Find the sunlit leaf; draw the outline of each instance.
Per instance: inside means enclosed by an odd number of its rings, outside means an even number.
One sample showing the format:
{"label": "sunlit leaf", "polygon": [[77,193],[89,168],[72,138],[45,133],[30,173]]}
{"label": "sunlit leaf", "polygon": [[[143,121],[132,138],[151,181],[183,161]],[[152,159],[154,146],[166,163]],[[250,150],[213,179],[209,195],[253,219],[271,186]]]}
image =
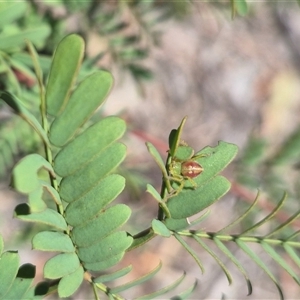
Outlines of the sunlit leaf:
{"label": "sunlit leaf", "polygon": [[52,63],[47,86],[46,93],[47,112],[50,114],[55,116],[59,114],[66,104],[70,96],[71,90],[78,74],[82,59],[83,59],[84,43],[83,39],[79,36],[74,34],[72,34],[65,37],[59,44],[56,50]]}
{"label": "sunlit leaf", "polygon": [[58,292],[59,296],[63,298],[72,296],[80,286],[84,278],[84,270],[82,266],[79,266],[77,270],[72,273],[69,274],[62,277],[58,285]]}
{"label": "sunlit leaf", "polygon": [[80,264],[78,257],[75,253],[61,253],[63,254],[59,254],[48,260],[44,266],[44,277],[50,279],[56,279],[70,274],[74,272],[79,268]]}

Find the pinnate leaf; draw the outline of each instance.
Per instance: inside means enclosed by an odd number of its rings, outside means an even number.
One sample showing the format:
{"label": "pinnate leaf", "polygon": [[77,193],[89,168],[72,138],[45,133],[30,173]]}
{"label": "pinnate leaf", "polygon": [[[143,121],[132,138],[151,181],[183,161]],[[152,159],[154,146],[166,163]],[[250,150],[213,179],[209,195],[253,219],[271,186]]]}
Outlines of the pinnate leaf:
{"label": "pinnate leaf", "polygon": [[67,202],[71,202],[81,197],[95,188],[95,186],[99,185],[105,176],[111,172],[124,160],[126,153],[126,148],[124,144],[118,143],[114,143],[106,148],[101,152],[82,169],[67,177],[64,177],[60,185],[60,194],[62,199]]}
{"label": "pinnate leaf", "polygon": [[55,256],[47,261],[44,267],[44,277],[50,279],[56,279],[70,274],[74,272],[79,268],[80,264],[78,257],[75,253],[63,253]]}
{"label": "pinnate leaf", "polygon": [[211,180],[195,189],[184,189],[176,196],[170,199],[167,203],[168,208],[171,214],[172,218],[176,219],[180,219],[189,217],[201,211],[211,205],[216,201],[227,193],[230,188],[230,182],[225,178],[221,176],[217,176]]}
{"label": "pinnate leaf", "polygon": [[17,252],[10,251],[6,251],[8,252],[3,253],[0,258],[0,299],[5,299],[6,294],[9,290],[13,283],[18,271],[20,260],[19,256]]}
{"label": "pinnate leaf", "polygon": [[95,243],[90,246],[86,247],[82,247],[78,248],[78,255],[82,261],[89,263],[102,261],[119,254],[124,252],[131,244],[133,240],[131,236],[128,236],[126,232],[118,231]]}
{"label": "pinnate leaf", "polygon": [[33,237],[32,243],[33,249],[35,249],[43,251],[48,251],[67,252],[74,252],[75,250],[74,246],[71,239],[70,238],[67,234],[60,232],[47,231],[43,231],[38,233]]}
{"label": "pinnate leaf", "polygon": [[107,117],[98,122],[90,127],[61,150],[55,158],[54,163],[54,169],[56,173],[63,177],[65,177],[73,173],[84,166],[89,162],[93,160],[95,156],[96,156],[118,139],[125,133],[126,125],[122,119],[112,116],[113,117]]}
{"label": "pinnate leaf", "polygon": [[52,123],[50,130],[49,138],[52,144],[61,147],[67,143],[74,135],[77,131],[91,116],[94,112],[104,101],[112,86],[113,80],[112,76],[109,72],[103,71],[99,71],[86,78],[80,83],[71,96],[66,106],[60,115]]}
{"label": "pinnate leaf", "polygon": [[90,245],[112,233],[115,230],[120,227],[129,219],[131,212],[130,208],[123,204],[119,204],[109,208],[96,216],[96,217],[85,223],[83,225],[74,227],[72,231],[72,238],[74,243],[78,246],[85,247]]}
{"label": "pinnate leaf", "polygon": [[83,58],[84,50],[84,43],[83,39],[79,36],[75,34],[71,34],[64,38],[59,44],[57,48],[52,62],[47,86],[46,93],[47,112],[54,116],[58,115],[66,104],[70,96],[71,90],[76,79]]}
{"label": "pinnate leaf", "polygon": [[37,154],[31,154],[19,161],[19,162],[15,167],[13,171],[13,182],[15,189],[22,193],[28,194],[32,192],[38,188],[41,184],[40,180],[37,173],[38,173],[39,169],[43,168],[51,172],[55,176],[53,169],[50,163],[41,156]]}
{"label": "pinnate leaf", "polygon": [[[68,227],[66,222],[62,215],[55,211],[55,210],[47,208],[43,211],[35,213],[25,214],[18,214],[18,210],[15,210],[15,216],[19,219],[24,220],[22,221],[34,222],[44,224],[52,227],[56,230],[61,231],[66,231]],[[29,211],[29,206],[28,209]]]}
{"label": "pinnate leaf", "polygon": [[58,285],[58,292],[59,296],[63,298],[72,296],[80,286],[84,278],[84,271],[82,266],[78,266],[80,267],[75,271],[61,278],[61,279]]}
{"label": "pinnate leaf", "polygon": [[86,223],[89,220],[93,218],[112,201],[120,194],[123,189],[125,185],[125,180],[122,176],[115,174],[106,177],[96,186],[87,193],[80,198],[73,202],[68,205],[66,210],[65,217],[69,225],[76,226]]}

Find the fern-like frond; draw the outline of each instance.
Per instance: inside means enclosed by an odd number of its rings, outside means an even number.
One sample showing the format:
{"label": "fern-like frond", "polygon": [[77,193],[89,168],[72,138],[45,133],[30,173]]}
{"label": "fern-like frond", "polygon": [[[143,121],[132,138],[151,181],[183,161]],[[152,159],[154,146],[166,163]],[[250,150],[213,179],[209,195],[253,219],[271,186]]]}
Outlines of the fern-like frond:
{"label": "fern-like frond", "polygon": [[162,263],[160,262],[157,267],[147,274],[135,280],[129,282],[125,284],[115,287],[110,290],[111,293],[118,293],[127,290],[132,287],[136,286],[149,280],[155,276],[158,273],[162,266]]}
{"label": "fern-like frond", "polygon": [[[125,133],[125,122],[116,117],[108,117],[87,128],[81,128],[91,116],[97,107],[103,103],[112,85],[112,76],[107,71],[98,71],[85,79],[74,88],[82,58],[84,44],[82,38],[71,34],[60,43],[53,58],[47,86],[44,92],[42,73],[34,48],[29,44],[30,53],[32,53],[41,91],[41,113],[42,125],[27,112],[16,97],[3,92],[0,96],[4,100],[19,113],[27,116],[27,119],[43,138],[46,151],[46,159],[36,154],[28,155],[15,166],[13,173],[13,185],[18,191],[28,195],[28,204],[22,204],[16,207],[15,216],[25,221],[47,224],[53,229],[40,232],[33,237],[32,244],[34,249],[59,253],[46,262],[44,269],[45,278],[59,281],[57,288],[60,297],[68,297],[78,289],[84,279],[85,273],[91,271],[102,271],[118,263],[122,258],[132,242],[132,237],[119,229],[128,219],[131,213],[130,208],[123,204],[107,207],[123,190],[125,183],[124,177],[112,173],[125,157],[127,147],[116,141]],[[56,210],[46,204],[43,199],[45,189],[56,205]],[[49,180],[44,178],[39,169],[44,169],[49,172]],[[48,121],[46,113],[54,117]]]}
{"label": "fern-like frond", "polygon": [[285,202],[287,199],[287,194],[284,194],[284,195],[280,201],[277,205],[273,210],[271,213],[270,213],[264,218],[260,221],[244,231],[241,235],[245,235],[247,233],[252,231],[256,229],[262,225],[266,223],[274,217],[280,210],[283,206]]}
{"label": "fern-like frond", "polygon": [[161,296],[167,293],[168,292],[173,290],[182,283],[186,276],[186,273],[185,273],[175,281],[169,285],[154,292],[142,296],[137,298],[137,300],[140,300],[153,299],[159,296]]}
{"label": "fern-like frond", "polygon": [[[104,291],[110,299],[123,299],[119,294],[120,292],[125,291],[131,288],[136,287],[149,281],[160,271],[162,267],[161,261],[155,268],[146,274],[134,280],[125,283],[116,287],[110,288],[103,286],[103,282],[107,282],[107,279],[114,280],[123,276],[127,274],[131,269],[130,267],[125,268],[120,270],[116,272],[111,275],[103,275],[96,278],[92,280],[98,288]],[[185,272],[183,275],[170,284],[162,288],[148,294],[134,298],[139,300],[146,299],[153,299],[163,295],[174,290],[183,282],[186,277]],[[179,297],[176,299],[180,299],[181,295],[186,297],[191,294],[192,294],[198,282],[194,282],[194,284],[173,298]]]}
{"label": "fern-like frond", "polygon": [[[287,195],[285,193],[273,211],[260,221],[246,229],[240,234],[231,234],[225,233],[233,226],[237,224],[247,215],[252,211],[257,203],[258,196],[252,205],[235,221],[215,233],[192,230],[190,231],[178,231],[175,235],[176,238],[193,257],[199,262],[198,256],[192,248],[185,242],[181,236],[188,236],[196,240],[203,248],[207,252],[216,260],[223,270],[230,283],[230,278],[227,269],[221,260],[205,242],[204,244],[204,239],[211,239],[218,247],[236,266],[243,275],[246,281],[248,288],[248,294],[252,293],[252,287],[250,279],[246,271],[242,265],[231,251],[225,244],[229,242],[233,242],[253,260],[269,277],[274,283],[278,290],[281,299],[284,299],[283,292],[280,284],[265,261],[249,247],[248,243],[255,243],[260,244],[267,254],[294,279],[296,283],[300,286],[300,278],[292,265],[291,267],[280,253],[283,248],[291,259],[299,269],[300,261],[296,249],[300,248],[300,242],[295,238],[299,235],[298,231],[286,237],[285,229],[288,228],[290,232],[291,224],[298,219],[300,215],[300,210],[294,214],[284,222],[263,236],[251,235],[248,233],[254,232],[262,226],[266,224],[270,224],[275,216],[282,208],[287,199]],[[202,264],[200,269],[203,270]]]}
{"label": "fern-like frond", "polygon": [[10,119],[3,122],[0,126],[0,179],[8,180],[7,174],[9,174],[13,165],[21,153],[27,153],[35,151],[38,147],[38,142],[39,140],[38,135],[33,133],[31,127],[18,117],[11,117]]}
{"label": "fern-like frond", "polygon": [[113,281],[122,277],[126,275],[132,270],[132,266],[131,265],[124,268],[114,272],[107,274],[98,276],[98,277],[93,279],[93,282],[96,283],[105,283],[111,281]]}
{"label": "fern-like frond", "polygon": [[185,249],[193,258],[201,270],[203,274],[205,270],[203,265],[198,256],[195,250],[192,249],[184,240],[180,235],[181,234],[174,234],[174,236]]}

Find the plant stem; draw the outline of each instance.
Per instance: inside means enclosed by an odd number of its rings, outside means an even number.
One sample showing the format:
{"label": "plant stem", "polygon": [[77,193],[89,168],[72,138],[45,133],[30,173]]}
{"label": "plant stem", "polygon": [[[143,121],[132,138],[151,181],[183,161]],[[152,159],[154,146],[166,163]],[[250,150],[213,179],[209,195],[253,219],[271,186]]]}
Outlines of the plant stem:
{"label": "plant stem", "polygon": [[279,239],[273,239],[261,237],[253,236],[248,236],[228,235],[224,235],[208,232],[202,232],[184,231],[183,231],[176,233],[182,236],[189,236],[191,237],[195,235],[196,236],[201,238],[212,239],[218,239],[222,241],[228,241],[226,242],[240,240],[244,242],[260,243],[263,241],[266,243],[274,245],[283,245],[285,244],[291,246],[291,247],[300,248],[300,242],[287,240]]}

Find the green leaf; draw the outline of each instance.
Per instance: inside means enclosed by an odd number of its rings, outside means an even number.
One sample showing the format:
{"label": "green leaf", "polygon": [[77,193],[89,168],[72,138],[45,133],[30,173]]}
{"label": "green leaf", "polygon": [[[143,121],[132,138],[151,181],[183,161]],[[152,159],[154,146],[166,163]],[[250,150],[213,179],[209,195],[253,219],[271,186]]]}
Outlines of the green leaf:
{"label": "green leaf", "polygon": [[[118,143],[113,143],[112,145],[106,148],[101,152],[82,169],[75,173],[63,179],[60,185],[60,195],[63,200],[67,202],[71,202],[79,198],[88,193],[97,187],[96,186],[100,184],[104,177],[115,169],[124,159],[126,155],[126,148],[124,144]],[[73,188],[76,186],[76,189]]]}
{"label": "green leaf", "polygon": [[22,297],[29,289],[33,282],[35,275],[35,266],[34,266],[30,264],[24,264],[19,268],[17,276],[14,281],[9,291],[5,296],[5,299],[27,299]]}
{"label": "green leaf", "polygon": [[85,223],[99,214],[99,212],[103,209],[120,194],[123,189],[125,185],[125,180],[121,175],[114,174],[104,178],[98,185],[93,188],[87,193],[77,200],[69,204],[66,209],[65,216],[68,223],[73,226],[77,226]]}
{"label": "green leaf", "polygon": [[211,180],[195,189],[184,189],[176,196],[168,200],[167,205],[173,219],[180,219],[189,217],[201,211],[211,205],[220,198],[227,193],[230,188],[230,182],[225,178],[221,176],[217,176]]}
{"label": "green leaf", "polygon": [[22,16],[23,16],[26,11],[27,6],[26,1],[10,2],[4,1],[0,3],[0,28],[2,29],[5,25],[9,25],[16,20]]}
{"label": "green leaf", "polygon": [[29,86],[33,86],[36,82],[36,74],[29,68],[25,65],[23,64],[19,61],[15,59],[10,56],[10,61],[9,59],[10,65],[11,68],[16,70],[22,74],[28,83]]}
{"label": "green leaf", "polygon": [[155,189],[152,185],[148,184],[147,185],[147,192],[149,192],[159,204],[161,208],[164,212],[167,218],[171,218],[171,216],[169,212],[168,208],[165,201],[164,202],[160,195]]}
{"label": "green leaf", "polygon": [[109,41],[110,45],[115,47],[120,46],[124,47],[130,44],[132,44],[139,41],[140,37],[139,35],[131,35],[129,36],[120,36],[112,37]]}
{"label": "green leaf", "polygon": [[5,91],[1,92],[0,90],[0,99],[1,99],[9,105],[15,112],[17,114],[21,117],[37,132],[44,142],[45,144],[49,145],[49,141],[46,133],[34,115],[29,112],[23,105],[21,100],[20,100],[15,96]]}
{"label": "green leaf", "polygon": [[32,59],[33,63],[34,71],[36,75],[36,77],[38,81],[40,91],[43,91],[42,94],[44,91],[44,85],[43,74],[38,58],[38,54],[35,48],[31,42],[27,40],[26,41],[27,47]]}
{"label": "green leaf", "polygon": [[143,59],[147,57],[148,55],[148,51],[145,49],[140,49],[133,47],[127,47],[129,48],[124,48],[117,54],[119,55],[121,59],[126,60],[134,60]]}
{"label": "green leaf", "polygon": [[111,293],[119,293],[126,290],[130,288],[141,284],[149,280],[155,276],[158,273],[162,266],[162,264],[160,261],[159,265],[147,274],[143,276],[129,282],[125,284],[115,287],[111,289],[110,290]]}
{"label": "green leaf", "polygon": [[147,231],[146,235],[145,232],[140,232],[142,233],[134,236],[133,237],[134,239],[132,244],[131,245],[127,250],[128,252],[134,249],[143,245],[149,241],[157,235],[153,232],[152,228],[150,228],[145,230]]}
{"label": "green leaf", "polygon": [[77,77],[82,61],[84,53],[84,41],[80,35],[72,34],[67,36],[61,41],[56,49],[52,62],[46,90],[46,94],[47,112],[52,115],[55,116],[59,115],[64,108],[69,99],[72,89]]}
{"label": "green leaf", "polygon": [[[168,177],[167,171],[166,170],[165,165],[159,153],[155,147],[149,142],[146,142],[146,145],[149,152],[156,162],[164,175],[164,177]],[[156,197],[155,199],[157,199]]]}
{"label": "green leaf", "polygon": [[166,218],[164,221],[165,224],[168,229],[174,231],[178,231],[186,228],[190,226],[189,222],[188,224],[187,218],[177,219],[170,218]]}
{"label": "green leaf", "polygon": [[166,226],[165,224],[158,220],[154,219],[152,221],[152,228],[155,234],[157,234],[164,237],[169,237],[171,236],[171,232],[170,231]]}
{"label": "green leaf", "polygon": [[125,252],[120,252],[118,254],[108,258],[103,261],[97,262],[90,262],[92,263],[83,262],[85,269],[92,271],[103,271],[109,268],[110,268],[120,262],[123,258],[125,254]]}
{"label": "green leaf", "polygon": [[74,272],[79,268],[80,264],[78,257],[75,253],[63,253],[55,256],[47,261],[44,267],[44,277],[50,279],[57,279],[70,274]]}
{"label": "green leaf", "polygon": [[218,255],[216,255],[214,251],[207,246],[202,239],[195,235],[193,235],[193,238],[201,245],[203,249],[209,253],[215,260],[221,268],[225,274],[227,278],[229,285],[232,283],[232,277],[229,271],[221,260],[219,259]]}
{"label": "green leaf", "polygon": [[30,28],[22,31],[18,33],[8,34],[1,34],[0,37],[0,50],[4,51],[6,52],[14,49],[15,48],[24,47],[25,45],[25,39],[29,40],[34,44],[38,46],[40,46],[49,35],[51,31],[49,26],[47,25],[42,25],[37,28]]}
{"label": "green leaf", "polygon": [[23,299],[23,296],[27,291],[33,282],[33,279],[16,278],[13,283],[8,293],[6,294],[4,299]]}
{"label": "green leaf", "polygon": [[81,260],[88,263],[95,262],[99,262],[108,259],[113,256],[117,255],[124,252],[131,244],[133,240],[131,236],[128,236],[126,232],[118,231],[95,243],[88,247],[78,247],[78,255]]}
{"label": "green leaf", "polygon": [[43,187],[41,184],[37,189],[31,192],[28,197],[28,201],[30,208],[30,210],[32,213],[44,211],[47,207],[46,203],[44,202],[42,198],[43,194]]}
{"label": "green leaf", "polygon": [[49,291],[50,290],[48,281],[47,282],[44,281],[39,283],[35,286],[30,287],[23,297],[23,299],[33,299],[35,300],[44,299],[44,297]]}
{"label": "green leaf", "polygon": [[180,285],[180,284],[184,279],[186,277],[186,273],[183,274],[183,275],[171,284],[161,289],[155,291],[155,292],[145,295],[142,296],[137,298],[136,300],[146,300],[153,299],[175,289],[176,287]]}
{"label": "green leaf", "polygon": [[19,219],[23,220],[24,221],[32,222],[44,224],[50,226],[52,226],[55,230],[64,231],[68,229],[67,223],[66,222],[62,215],[55,211],[55,210],[47,208],[44,211],[36,213],[32,213],[23,215],[17,213],[16,209],[15,212],[15,216]]}
{"label": "green leaf", "polygon": [[153,79],[154,76],[152,71],[148,68],[138,64],[130,63],[128,64],[126,64],[126,66],[136,80],[149,80]]}
{"label": "green leaf", "polygon": [[101,29],[101,32],[105,33],[105,35],[112,34],[117,32],[127,27],[127,23],[123,21],[120,21],[115,18],[114,19],[108,20],[106,21],[108,22],[103,23],[103,25]]}
{"label": "green leaf", "polygon": [[50,129],[49,140],[55,145],[60,147],[66,144],[83,124],[89,119],[98,106],[103,103],[111,88],[113,81],[112,75],[108,72],[104,71],[99,71],[84,79],[78,86],[73,93],[65,108],[59,116],[53,122]]}
{"label": "green leaf", "polygon": [[300,258],[298,253],[290,246],[286,243],[283,244],[285,250],[290,257],[295,263],[298,267],[299,269],[300,267]]}
{"label": "green leaf", "polygon": [[248,6],[246,0],[234,0],[234,2],[235,8],[239,15],[244,16],[247,14],[248,10]]}
{"label": "green leaf", "polygon": [[53,187],[47,182],[43,182],[43,186],[47,191],[51,197],[57,205],[62,205],[62,200],[61,202],[60,196],[57,190]]}
{"label": "green leaf", "polygon": [[98,283],[104,283],[106,282],[113,281],[126,275],[132,270],[132,265],[130,265],[120,270],[107,274],[96,277],[98,278],[93,279],[93,282]]}
{"label": "green leaf", "polygon": [[212,178],[225,169],[228,164],[233,160],[236,155],[238,151],[238,147],[233,144],[221,141],[220,140],[216,147],[212,147],[208,146],[204,148],[195,154],[194,156],[205,155],[195,160],[205,169],[200,175],[192,179],[196,182],[197,186],[199,186]]}
{"label": "green leaf", "polygon": [[187,288],[187,289],[176,296],[171,298],[170,300],[175,300],[180,299],[185,300],[183,299],[188,299],[191,294],[193,293],[197,286],[197,281],[195,281],[191,286]]}
{"label": "green leaf", "polygon": [[20,192],[25,194],[29,194],[40,187],[41,183],[40,179],[38,178],[38,174],[39,169],[43,168],[47,170],[55,177],[54,171],[53,170],[51,164],[47,161],[41,156],[37,154],[31,154],[20,160],[13,170],[13,184],[15,189]]}
{"label": "green leaf", "polygon": [[[118,139],[124,134],[126,127],[125,122],[120,118],[112,116],[113,117],[107,117],[98,122],[90,127],[60,151],[54,160],[54,171],[62,177],[68,176],[84,166],[106,148]],[[83,145],[89,145],[84,148]]]}
{"label": "green leaf", "polygon": [[84,278],[84,270],[82,266],[78,266],[80,267],[74,272],[70,274],[63,277],[60,281],[58,285],[58,295],[63,298],[72,296],[80,286]]}
{"label": "green leaf", "polygon": [[[258,222],[256,223],[252,226],[248,228],[243,232],[239,235],[244,235],[247,233],[256,229],[262,225],[266,223],[274,217],[280,210],[283,206],[285,202],[287,199],[287,195],[285,192],[283,196],[277,205],[268,215]],[[271,233],[266,236],[270,236],[274,233]],[[279,228],[281,226],[280,224]],[[283,225],[285,225],[284,223]]]}
{"label": "green leaf", "polygon": [[183,145],[179,145],[177,149],[176,150],[174,158],[180,161],[184,161],[189,159],[193,156],[194,152],[193,148],[189,147],[191,146]]}
{"label": "green leaf", "polygon": [[169,146],[170,152],[169,154],[173,157],[177,156],[175,155],[178,147],[181,141],[181,136],[183,128],[187,119],[187,116],[183,118],[180,125],[177,130],[175,129],[172,130],[169,136]]}
{"label": "green leaf", "polygon": [[3,253],[0,258],[0,299],[5,299],[4,297],[9,290],[13,284],[13,283],[18,271],[20,260],[19,256],[17,252],[8,251],[4,253]]}
{"label": "green leaf", "polygon": [[277,233],[282,232],[284,228],[286,228],[293,223],[293,221],[297,220],[299,218],[300,214],[300,210],[297,210],[295,214],[291,215],[286,221],[276,227],[270,232],[266,235],[263,237],[268,238],[269,238]]}
{"label": "green leaf", "polygon": [[287,263],[285,259],[280,255],[267,243],[263,241],[262,240],[261,244],[265,251],[279,264],[282,268],[288,272],[291,277],[295,280],[298,285],[300,285],[300,280],[298,276],[293,270]]}
{"label": "green leaf", "polygon": [[[11,57],[14,61],[18,61],[20,64],[25,65],[30,68],[33,68],[33,62],[31,57],[28,53],[22,52],[16,52],[11,55]],[[39,54],[38,58],[38,62],[40,66],[42,69],[43,73],[47,73],[49,71],[51,64],[51,57],[45,55]]]}
{"label": "green leaf", "polygon": [[110,234],[118,228],[122,226],[130,217],[131,211],[129,207],[123,204],[119,204],[109,208],[103,212],[97,215],[96,217],[80,226],[74,227],[72,231],[72,237],[74,244],[79,247],[84,247],[88,246],[105,237]]}
{"label": "green leaf", "polygon": [[33,249],[44,251],[70,252],[74,252],[75,250],[74,246],[71,239],[70,238],[67,234],[61,232],[43,231],[38,233],[33,237],[32,244]]}
{"label": "green leaf", "polygon": [[266,264],[260,259],[258,255],[251,250],[241,239],[236,239],[236,242],[239,247],[257,264],[260,268],[266,272],[266,273],[274,283],[277,288],[278,292],[279,292],[280,298],[282,300],[284,299],[282,291],[280,286],[278,282]]}
{"label": "green leaf", "polygon": [[204,271],[204,265],[203,267],[202,263],[198,257],[196,252],[189,246],[179,234],[175,233],[174,235],[175,237],[178,241],[185,249],[193,258],[199,267],[203,275]]}
{"label": "green leaf", "polygon": [[154,199],[159,203],[163,202],[162,201],[162,199],[160,195],[157,191],[151,184],[147,184],[147,188],[146,191],[153,196]]}
{"label": "green leaf", "polygon": [[241,264],[236,258],[234,254],[227,248],[222,241],[221,241],[216,237],[214,237],[213,240],[222,252],[236,265],[239,270],[243,275],[246,281],[248,289],[248,295],[251,295],[252,293],[252,285],[250,280],[245,270]]}

